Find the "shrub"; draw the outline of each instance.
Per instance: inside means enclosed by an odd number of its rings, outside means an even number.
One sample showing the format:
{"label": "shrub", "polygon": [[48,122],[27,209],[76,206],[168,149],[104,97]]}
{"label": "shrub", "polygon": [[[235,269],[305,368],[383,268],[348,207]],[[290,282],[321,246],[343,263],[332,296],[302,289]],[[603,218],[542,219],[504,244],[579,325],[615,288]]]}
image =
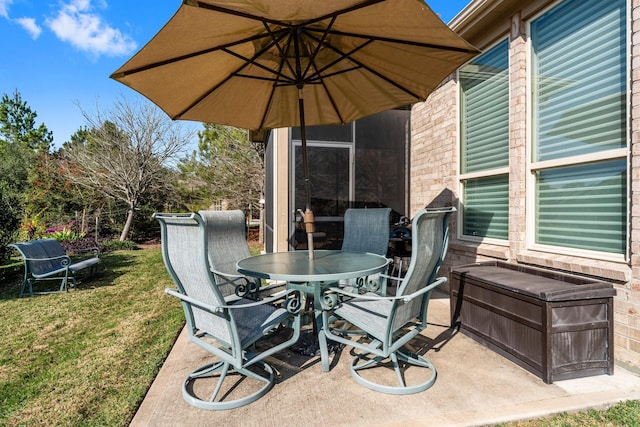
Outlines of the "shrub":
{"label": "shrub", "polygon": [[37,214],[31,217],[25,217],[20,224],[18,238],[21,241],[27,241],[39,239],[43,238],[45,234],[46,228],[40,217],[41,216]]}
{"label": "shrub", "polygon": [[61,225],[48,228],[45,231],[45,237],[53,238],[59,241],[72,241],[82,239],[85,237],[85,233],[83,232],[74,231],[75,225],[75,221],[72,221],[68,224]]}
{"label": "shrub", "polygon": [[85,237],[80,239],[72,240],[64,240],[60,242],[63,247],[67,252],[78,253],[86,251],[86,250],[99,247],[102,252],[101,246],[92,238]]}
{"label": "shrub", "polygon": [[45,235],[45,237],[53,238],[59,241],[71,241],[83,239],[87,235],[83,232],[75,232],[71,230],[67,229],[63,229],[58,231],[50,232]]}
{"label": "shrub", "polygon": [[135,242],[127,240],[128,241],[111,240],[105,241],[101,244],[104,251],[127,250],[137,250],[138,246]]}
{"label": "shrub", "polygon": [[11,251],[7,246],[9,244],[15,242],[18,227],[20,222],[15,210],[16,203],[12,202],[9,197],[4,195],[0,197],[0,263],[6,260],[10,257]]}

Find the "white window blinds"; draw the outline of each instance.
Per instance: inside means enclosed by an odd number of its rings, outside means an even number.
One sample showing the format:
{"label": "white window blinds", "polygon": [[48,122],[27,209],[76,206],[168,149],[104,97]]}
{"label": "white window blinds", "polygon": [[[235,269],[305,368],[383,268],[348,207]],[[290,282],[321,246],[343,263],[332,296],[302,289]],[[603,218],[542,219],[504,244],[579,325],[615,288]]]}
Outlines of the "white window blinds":
{"label": "white window blinds", "polygon": [[[509,165],[509,80],[508,41],[504,40],[460,69],[459,73],[461,92],[461,180],[463,188],[462,225],[462,235],[483,238],[508,239],[509,176],[503,170]],[[464,174],[474,174],[469,177]]]}
{"label": "white window blinds", "polygon": [[493,48],[460,69],[460,80],[462,99],[462,118],[461,122],[462,142],[462,158],[461,171],[466,173],[496,168],[508,165],[509,155],[509,122],[508,41],[505,40]]}
{"label": "white window blinds", "polygon": [[535,242],[539,244],[621,254],[626,252],[627,196],[627,164],[626,153],[615,150],[626,146],[627,123],[626,94],[627,89],[626,56],[626,0],[566,0],[531,23],[532,53],[533,127],[534,131],[532,165],[536,180],[535,219]]}
{"label": "white window blinds", "polygon": [[591,153],[625,146],[626,112],[625,104],[626,100],[626,20],[625,16],[626,4],[625,0],[567,0],[531,23],[531,36],[534,55],[533,62],[534,115],[535,140],[534,161],[541,161]]}

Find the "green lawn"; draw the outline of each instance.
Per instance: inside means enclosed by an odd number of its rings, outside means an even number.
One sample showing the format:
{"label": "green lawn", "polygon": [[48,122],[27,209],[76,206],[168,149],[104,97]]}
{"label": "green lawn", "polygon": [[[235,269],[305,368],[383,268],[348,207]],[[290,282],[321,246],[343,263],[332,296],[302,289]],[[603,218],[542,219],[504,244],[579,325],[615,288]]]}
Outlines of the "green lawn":
{"label": "green lawn", "polygon": [[[127,426],[163,362],[184,322],[184,316],[178,301],[165,295],[163,289],[174,286],[165,270],[159,248],[133,251],[119,251],[103,255],[101,277],[81,281],[77,289],[68,293],[18,298],[19,275],[7,273],[7,269],[0,269],[0,334],[2,341],[0,348],[0,426]],[[640,401],[623,402],[605,411],[589,411],[524,422],[504,424],[509,427],[640,426]],[[10,269],[21,273],[21,268]]]}
{"label": "green lawn", "polygon": [[593,410],[572,414],[563,414],[547,418],[527,421],[502,424],[496,427],[502,426],[507,427],[627,427],[640,426],[640,401],[626,401],[605,410]]}
{"label": "green lawn", "polygon": [[182,309],[176,299],[168,297],[163,290],[173,285],[163,265],[160,249],[131,251],[120,251],[102,255],[102,274],[97,278],[82,280],[76,289],[66,293],[18,298],[19,275],[6,277],[0,282],[0,334],[2,341],[0,348],[0,425],[13,426],[25,425],[96,426],[124,426],[128,424],[167,355],[184,321]]}

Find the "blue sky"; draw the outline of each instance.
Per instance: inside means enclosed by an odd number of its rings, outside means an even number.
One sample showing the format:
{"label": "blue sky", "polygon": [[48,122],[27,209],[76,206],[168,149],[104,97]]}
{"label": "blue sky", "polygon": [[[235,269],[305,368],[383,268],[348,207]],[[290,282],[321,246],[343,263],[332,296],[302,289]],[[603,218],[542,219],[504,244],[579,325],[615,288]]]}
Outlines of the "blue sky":
{"label": "blue sky", "polygon": [[[103,111],[109,110],[118,96],[133,99],[139,95],[121,84],[109,79],[109,75],[145,44],[174,13],[181,4],[181,0],[0,0],[0,96],[7,93],[11,98],[16,90],[38,116],[36,125],[43,123],[53,132],[54,144],[57,148],[85,123],[82,110],[92,114],[99,107]],[[431,0],[426,3],[446,22],[450,21],[470,0]],[[191,124],[195,129],[201,129],[201,124]]]}

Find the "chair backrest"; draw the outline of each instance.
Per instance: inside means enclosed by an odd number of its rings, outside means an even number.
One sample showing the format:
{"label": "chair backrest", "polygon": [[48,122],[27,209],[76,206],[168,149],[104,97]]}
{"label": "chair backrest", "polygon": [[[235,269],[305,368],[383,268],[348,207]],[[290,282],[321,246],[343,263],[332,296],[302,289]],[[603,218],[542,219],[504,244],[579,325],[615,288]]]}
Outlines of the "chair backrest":
{"label": "chair backrest", "polygon": [[[449,216],[457,210],[453,207],[445,208],[423,209],[417,213],[412,222],[412,245],[411,260],[406,274],[398,288],[396,295],[409,295],[423,288],[434,281],[446,255],[448,244]],[[394,320],[394,328],[400,327],[413,318],[420,316],[425,308],[422,304],[430,298],[430,292],[427,292],[423,298],[417,298],[405,304],[398,303],[397,311]]]}
{"label": "chair backrest", "polygon": [[[154,214],[154,218],[159,221],[161,228],[163,258],[168,271],[180,292],[190,297],[213,307],[218,307],[225,304],[225,300],[219,291],[209,267],[209,262],[207,258],[207,235],[202,218],[197,213],[185,214],[177,214],[163,213]],[[233,339],[232,317],[223,314],[215,315],[184,302],[183,306],[188,325],[192,331],[201,330],[229,344],[238,341]]]}
{"label": "chair backrest", "polygon": [[[222,211],[200,210],[199,214],[203,220],[206,227],[208,246],[208,258],[216,280],[220,290],[224,296],[232,295],[235,291],[235,284],[223,284],[238,276],[236,265],[237,261],[252,256],[246,238],[246,226],[244,213],[240,210]],[[259,280],[255,278],[245,277],[246,281],[260,285]]]}
{"label": "chair backrest", "polygon": [[54,239],[42,239],[38,240],[15,243],[10,245],[18,250],[24,258],[28,259],[26,263],[30,272],[34,275],[38,276],[62,268],[65,262],[68,266],[69,260],[64,249],[58,241]]}
{"label": "chair backrest", "polygon": [[390,227],[390,208],[378,208],[356,209],[352,208],[346,210],[344,217],[344,238],[342,246],[342,251],[359,252],[368,252],[385,256],[388,250]]}

